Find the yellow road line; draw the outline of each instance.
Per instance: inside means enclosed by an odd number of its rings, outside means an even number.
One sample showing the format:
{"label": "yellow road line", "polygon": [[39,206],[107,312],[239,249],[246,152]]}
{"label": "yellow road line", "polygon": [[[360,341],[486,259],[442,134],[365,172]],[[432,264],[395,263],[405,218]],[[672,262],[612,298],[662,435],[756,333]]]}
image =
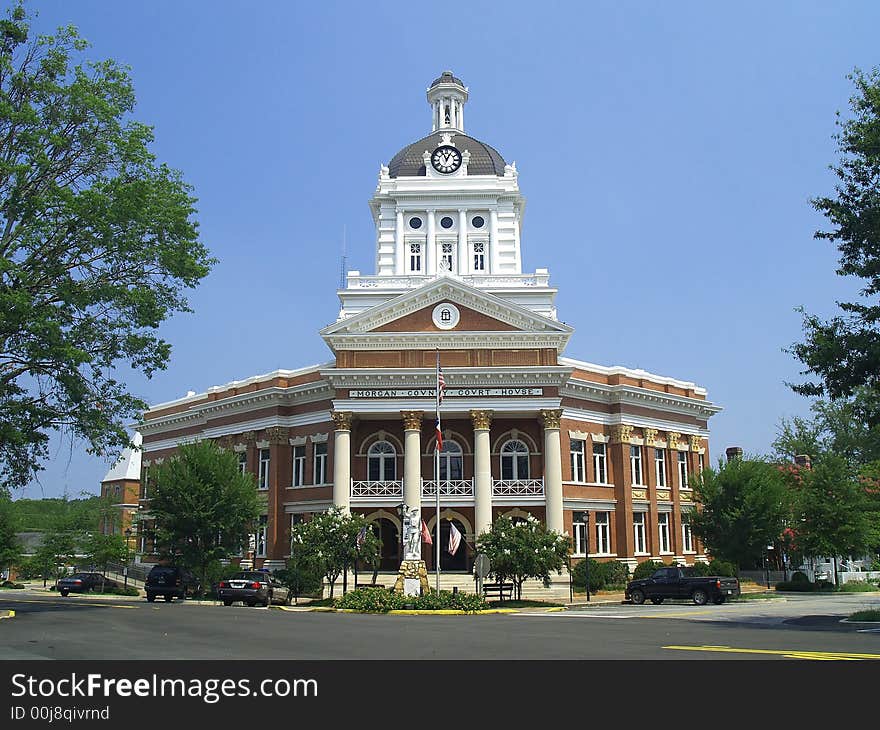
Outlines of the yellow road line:
{"label": "yellow road line", "polygon": [[669,645],[661,648],[673,650],[732,653],[759,654],[782,656],[786,658],[792,658],[816,660],[880,660],[880,654],[868,654],[848,652],[840,652],[797,650],[787,650],[755,649],[705,645],[701,646],[691,646]]}

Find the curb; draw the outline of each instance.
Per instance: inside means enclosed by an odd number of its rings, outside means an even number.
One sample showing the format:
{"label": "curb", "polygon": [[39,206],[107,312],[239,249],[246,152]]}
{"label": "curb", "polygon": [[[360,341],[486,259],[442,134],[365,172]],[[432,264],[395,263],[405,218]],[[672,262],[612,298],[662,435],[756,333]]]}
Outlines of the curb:
{"label": "curb", "polygon": [[[344,613],[371,615],[475,615],[498,614],[510,614],[517,613],[518,609],[491,609],[473,612],[453,609],[424,610],[412,609],[401,609],[384,612],[377,612],[361,611],[353,609],[338,609],[330,607],[300,608],[281,606],[274,606],[276,610],[295,612],[311,612]],[[565,610],[563,607],[550,610]]]}
{"label": "curb", "polygon": [[8,610],[4,612],[7,615],[0,615],[0,620],[14,618],[16,614],[14,610]]}

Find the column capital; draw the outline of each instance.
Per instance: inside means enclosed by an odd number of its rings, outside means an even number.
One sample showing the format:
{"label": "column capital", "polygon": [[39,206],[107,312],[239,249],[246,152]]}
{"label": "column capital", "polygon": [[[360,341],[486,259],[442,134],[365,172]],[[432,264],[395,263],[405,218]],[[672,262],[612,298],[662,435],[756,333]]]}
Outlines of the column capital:
{"label": "column capital", "polygon": [[645,444],[648,446],[653,447],[658,436],[658,430],[653,428],[646,428],[643,429]]}
{"label": "column capital", "polygon": [[349,412],[337,411],[333,410],[330,415],[334,423],[334,430],[339,431],[350,431],[351,429],[353,413]]}
{"label": "column capital", "polygon": [[255,446],[257,440],[255,431],[248,431],[241,434],[240,437],[241,441],[245,443],[249,447]]}
{"label": "column capital", "polygon": [[288,445],[289,435],[289,428],[276,426],[266,429],[265,434],[265,439],[271,443],[269,444],[281,444]]}
{"label": "column capital", "polygon": [[421,427],[423,416],[423,411],[401,411],[401,416],[404,423],[404,431],[421,431]]}
{"label": "column capital", "polygon": [[474,430],[489,430],[493,414],[493,410],[471,410],[470,415],[473,425]]}
{"label": "column capital", "polygon": [[667,434],[667,439],[669,448],[673,450],[677,449],[679,439],[681,438],[681,434],[679,432],[669,431]]}
{"label": "column capital", "polygon": [[610,443],[629,443],[632,436],[634,426],[625,424],[615,425],[610,427]]}
{"label": "column capital", "polygon": [[702,446],[702,440],[701,436],[697,435],[692,435],[690,438],[690,450],[694,452],[698,452]]}
{"label": "column capital", "polygon": [[563,413],[562,409],[542,409],[540,412],[540,416],[545,429],[560,429],[560,421]]}

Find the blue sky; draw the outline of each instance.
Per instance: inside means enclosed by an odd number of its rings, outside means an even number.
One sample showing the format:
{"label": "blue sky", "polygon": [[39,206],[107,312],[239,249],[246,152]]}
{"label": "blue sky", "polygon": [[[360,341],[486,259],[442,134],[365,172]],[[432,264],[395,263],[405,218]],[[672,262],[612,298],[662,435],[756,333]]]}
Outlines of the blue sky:
{"label": "blue sky", "polygon": [[[802,334],[797,305],[827,317],[858,285],[835,276],[836,250],[811,236],[824,222],[808,201],[833,190],[835,111],[846,111],[852,88],[847,73],[880,64],[876,30],[880,25],[880,4],[869,2],[540,2],[472,2],[455,7],[416,2],[322,3],[197,1],[31,0],[41,33],[71,23],[92,43],[88,59],[114,58],[131,66],[140,120],[155,127],[157,157],[180,170],[196,191],[201,238],[220,262],[191,298],[194,314],[176,316],[163,330],[174,349],[170,367],[148,381],[132,373],[129,386],[150,403],[279,368],[295,368],[332,359],[317,330],[336,319],[342,227],[348,232],[349,268],[372,274],[375,236],[368,206],[380,164],[431,129],[425,89],[443,69],[452,69],[471,89],[465,117],[468,133],[492,145],[517,166],[527,206],[522,238],[524,270],[549,267],[560,318],[577,328],[565,354],[604,365],[623,365],[700,383],[725,410],[711,420],[713,460],[732,444],[756,454],[769,451],[780,417],[807,413],[809,403],[784,385],[799,378],[800,365],[782,350]],[[56,439],[48,469],[21,496],[37,497],[96,490],[109,464],[85,455],[84,446]]]}

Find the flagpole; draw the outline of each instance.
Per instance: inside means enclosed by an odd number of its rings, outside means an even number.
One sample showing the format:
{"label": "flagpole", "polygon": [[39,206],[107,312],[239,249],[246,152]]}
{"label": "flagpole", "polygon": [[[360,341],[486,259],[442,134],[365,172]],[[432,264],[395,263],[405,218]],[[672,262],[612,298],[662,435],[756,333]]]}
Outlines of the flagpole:
{"label": "flagpole", "polygon": [[[436,534],[436,538],[434,548],[436,572],[436,590],[439,595],[440,589],[440,558],[441,554],[440,537],[440,459],[439,440],[435,440],[435,482],[436,524],[435,528]],[[440,369],[439,347],[436,352],[435,402],[436,408],[437,425],[439,431],[441,426],[440,419],[440,386],[439,379]]]}

